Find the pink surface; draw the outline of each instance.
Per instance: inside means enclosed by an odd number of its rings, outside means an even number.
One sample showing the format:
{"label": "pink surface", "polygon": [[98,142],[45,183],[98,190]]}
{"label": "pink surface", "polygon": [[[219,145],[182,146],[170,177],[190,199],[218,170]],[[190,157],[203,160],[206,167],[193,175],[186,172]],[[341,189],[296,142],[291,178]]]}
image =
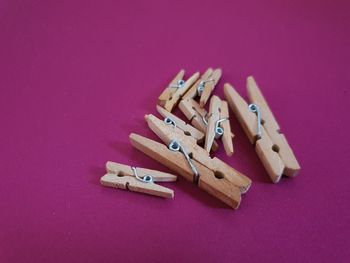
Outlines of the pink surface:
{"label": "pink surface", "polygon": [[[349,113],[350,5],[348,1],[146,1],[8,1],[0,1],[0,73],[0,167],[1,173],[0,196],[0,262],[350,262],[349,240],[350,228],[349,196]],[[144,113],[155,113],[156,98],[176,72],[183,67],[187,70],[187,76],[197,70],[203,71],[209,66],[223,68],[223,77],[215,93],[222,96],[223,82],[231,82],[246,98],[245,79],[250,73],[255,76],[302,166],[301,175],[294,179],[285,179],[278,185],[271,184],[254,150],[235,119],[231,120],[235,137],[235,155],[231,158],[226,157],[222,147],[218,156],[254,180],[252,188],[244,197],[239,210],[234,211],[183,179],[165,185],[175,190],[175,200],[168,200],[100,186],[99,179],[104,173],[104,163],[109,160],[166,171],[170,171],[131,147],[127,138],[131,131],[156,139],[143,120]]]}

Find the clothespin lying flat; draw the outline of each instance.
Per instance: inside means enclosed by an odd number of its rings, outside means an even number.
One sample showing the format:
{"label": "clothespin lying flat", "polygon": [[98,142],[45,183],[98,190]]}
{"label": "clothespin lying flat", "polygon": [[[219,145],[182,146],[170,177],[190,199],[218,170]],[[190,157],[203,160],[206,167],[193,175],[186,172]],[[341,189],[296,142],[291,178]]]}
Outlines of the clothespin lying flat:
{"label": "clothespin lying flat", "polygon": [[164,118],[164,122],[167,124],[177,127],[183,131],[185,135],[191,136],[196,139],[197,142],[200,143],[204,140],[204,133],[190,125],[185,123],[184,121],[171,113],[167,111],[163,108],[157,105],[157,110]]}
{"label": "clothespin lying flat", "polygon": [[193,137],[187,136],[177,127],[173,128],[163,122],[163,121],[152,115],[146,115],[145,118],[150,128],[167,146],[136,134],[129,135],[133,146],[166,166],[184,177],[188,180],[198,184],[200,188],[222,201],[231,207],[236,208],[239,206],[241,199],[241,193],[245,193],[249,188],[251,184],[251,180],[228,165],[216,157],[212,158],[208,155],[210,154],[198,145]]}
{"label": "clothespin lying flat", "polygon": [[214,70],[210,67],[196,82],[183,97],[184,100],[194,99],[198,96],[200,97],[199,102],[200,107],[203,108],[207,102],[216,85],[220,79],[222,74],[222,72],[219,68]]}
{"label": "clothespin lying flat", "polygon": [[184,74],[184,70],[181,70],[169,85],[162,93],[158,99],[158,104],[164,107],[167,111],[171,112],[173,109],[177,104],[181,98],[199,77],[199,72],[194,73],[187,81],[183,80]]}
{"label": "clothespin lying flat", "polygon": [[248,105],[247,103],[230,84],[225,84],[224,91],[228,103],[238,119],[251,143],[255,144],[255,148],[257,153],[272,181],[275,183],[279,182],[282,175],[293,177],[299,172],[300,168],[295,156],[284,135],[280,133],[280,128],[260,90],[257,85],[253,77],[248,77],[247,82],[247,87],[249,98],[252,104]]}
{"label": "clothespin lying flat", "polygon": [[223,142],[226,153],[230,157],[233,153],[233,147],[232,138],[235,136],[231,132],[228,111],[228,107],[227,102],[222,100],[217,96],[213,95],[210,102],[210,107],[208,117],[208,123],[206,132],[205,143],[205,148],[208,153],[212,147],[215,138],[219,138],[222,137]]}
{"label": "clothespin lying flat", "polygon": [[107,174],[101,177],[100,181],[102,185],[110,187],[118,188],[147,194],[167,198],[174,198],[174,191],[170,189],[154,183],[155,182],[172,182],[177,180],[177,177],[174,175],[154,170],[147,169],[143,168],[138,168],[108,161],[106,165]]}
{"label": "clothespin lying flat", "polygon": [[[205,134],[207,130],[207,124],[208,124],[206,119],[207,115],[207,111],[203,108],[201,108],[199,104],[193,99],[184,99],[179,102],[179,107],[182,112],[191,123],[194,127],[201,131]],[[216,141],[214,139],[211,150],[216,151],[219,147]]]}

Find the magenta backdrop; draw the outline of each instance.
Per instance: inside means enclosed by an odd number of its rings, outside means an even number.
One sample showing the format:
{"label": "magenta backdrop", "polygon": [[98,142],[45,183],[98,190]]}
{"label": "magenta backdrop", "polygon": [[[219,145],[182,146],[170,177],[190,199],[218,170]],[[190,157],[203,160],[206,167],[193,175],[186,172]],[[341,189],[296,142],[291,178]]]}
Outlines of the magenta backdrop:
{"label": "magenta backdrop", "polygon": [[[323,262],[350,262],[349,238],[350,156],[348,137],[349,130],[350,1],[159,1],[29,1],[9,0],[0,2],[0,73],[0,160],[1,179],[0,190],[0,262]],[[99,179],[104,173],[104,164],[108,160],[167,171],[165,167],[132,148],[128,140],[129,132],[135,132],[156,139],[143,120],[144,113],[155,113],[157,97],[176,72],[183,67],[188,75],[198,70],[203,71],[209,66],[223,68],[223,76],[215,93],[222,96],[224,82],[231,82],[245,98],[245,78],[251,74],[255,76],[302,166],[301,175],[294,179],[284,179],[277,185],[272,184],[236,119],[231,120],[235,138],[235,155],[231,158],[226,157],[222,148],[218,156],[254,180],[251,189],[244,197],[240,208],[236,212],[183,179],[165,185],[175,190],[175,200],[168,200],[100,186]]]}

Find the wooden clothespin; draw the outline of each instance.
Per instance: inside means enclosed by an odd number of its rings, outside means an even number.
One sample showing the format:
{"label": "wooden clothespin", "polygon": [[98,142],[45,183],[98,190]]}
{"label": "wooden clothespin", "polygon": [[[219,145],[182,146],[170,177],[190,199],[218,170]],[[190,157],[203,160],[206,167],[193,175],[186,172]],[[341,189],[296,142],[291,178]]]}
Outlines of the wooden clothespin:
{"label": "wooden clothespin", "polygon": [[208,117],[208,123],[206,132],[205,143],[205,148],[208,153],[212,147],[215,138],[219,138],[222,137],[222,139],[226,153],[230,157],[233,153],[233,146],[232,139],[234,136],[231,131],[229,118],[228,111],[228,107],[227,102],[222,100],[217,96],[213,95],[210,102],[210,107]]}
{"label": "wooden clothespin", "polygon": [[247,82],[247,87],[249,99],[251,103],[250,105],[245,101],[231,85],[225,83],[224,92],[228,103],[239,121],[251,143],[255,144],[255,148],[257,153],[272,181],[275,183],[279,182],[282,175],[293,177],[299,172],[300,168],[295,156],[284,135],[280,133],[280,128],[259,88],[258,87],[253,77],[248,77]]}
{"label": "wooden clothespin", "polygon": [[147,169],[143,168],[138,168],[108,161],[106,165],[107,174],[101,177],[100,181],[102,185],[110,187],[118,188],[147,194],[167,198],[174,198],[174,191],[170,189],[154,183],[155,182],[171,182],[176,181],[177,177],[174,175],[154,170]]}
{"label": "wooden clothespin", "polygon": [[194,99],[198,96],[200,97],[199,102],[200,107],[203,108],[207,102],[216,85],[220,79],[222,74],[222,72],[220,68],[214,70],[210,67],[196,82],[183,97],[184,100]]}
{"label": "wooden clothespin", "polygon": [[187,179],[196,183],[201,188],[225,203],[231,207],[236,208],[239,206],[241,199],[241,193],[245,193],[249,188],[251,184],[251,180],[216,157],[211,158],[208,152],[196,144],[196,140],[190,136],[186,136],[180,129],[171,127],[153,115],[146,115],[145,118],[150,128],[167,146],[136,134],[129,135],[133,146],[166,166]]}
{"label": "wooden clothespin", "polygon": [[174,115],[163,108],[157,105],[157,109],[158,113],[164,117],[164,122],[167,124],[177,127],[183,131],[185,135],[191,136],[195,138],[198,143],[201,143],[204,139],[205,136],[204,133],[190,125],[185,123],[183,120]]}
{"label": "wooden clothespin", "polygon": [[184,76],[185,71],[181,70],[172,81],[169,85],[161,94],[158,99],[158,104],[163,107],[168,111],[171,112],[173,109],[177,104],[181,98],[199,77],[199,72],[194,73],[189,79],[185,81],[183,78]]}

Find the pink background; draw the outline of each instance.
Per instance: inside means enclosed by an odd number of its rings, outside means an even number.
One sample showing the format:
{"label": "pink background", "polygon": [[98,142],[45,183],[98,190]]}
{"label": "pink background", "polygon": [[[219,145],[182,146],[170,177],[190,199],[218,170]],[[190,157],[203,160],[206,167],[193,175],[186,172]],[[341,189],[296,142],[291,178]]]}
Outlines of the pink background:
{"label": "pink background", "polygon": [[[1,125],[0,136],[0,262],[349,262],[350,210],[349,206],[350,188],[349,113],[350,1],[143,1],[29,1],[9,0],[0,2],[0,121]],[[302,166],[301,175],[294,179],[285,179],[278,185],[271,184],[256,154],[235,118],[230,120],[235,134],[235,155],[231,158],[226,157],[222,147],[218,156],[254,180],[252,188],[244,197],[239,210],[234,211],[183,179],[165,185],[175,190],[175,200],[168,200],[100,186],[99,179],[104,173],[104,163],[109,160],[166,171],[170,171],[131,147],[127,137],[131,131],[156,139],[143,120],[144,113],[155,113],[156,98],[181,67],[187,70],[187,76],[198,70],[203,71],[209,66],[223,68],[223,76],[215,93],[222,96],[224,82],[231,82],[245,98],[245,78],[251,74],[255,76]]]}

